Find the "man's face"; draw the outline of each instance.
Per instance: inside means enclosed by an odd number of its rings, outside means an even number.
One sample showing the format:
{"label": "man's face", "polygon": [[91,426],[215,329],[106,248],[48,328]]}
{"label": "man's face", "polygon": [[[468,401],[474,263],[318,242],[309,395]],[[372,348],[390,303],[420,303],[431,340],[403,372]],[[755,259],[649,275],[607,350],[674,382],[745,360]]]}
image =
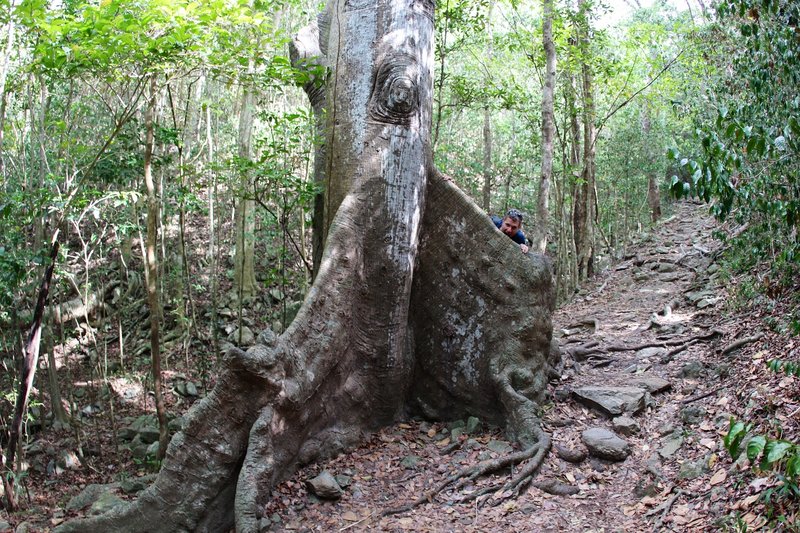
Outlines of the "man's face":
{"label": "man's face", "polygon": [[516,234],[520,227],[520,221],[507,216],[503,220],[500,229],[501,231],[510,237],[512,237]]}

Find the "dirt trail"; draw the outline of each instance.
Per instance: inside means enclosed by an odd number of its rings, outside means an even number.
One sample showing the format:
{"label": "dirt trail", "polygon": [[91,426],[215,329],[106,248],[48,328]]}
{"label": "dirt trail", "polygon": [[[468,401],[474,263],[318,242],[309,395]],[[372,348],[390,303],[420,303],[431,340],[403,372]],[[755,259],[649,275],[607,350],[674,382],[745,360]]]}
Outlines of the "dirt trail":
{"label": "dirt trail", "polygon": [[[411,501],[463,466],[508,452],[501,434],[473,432],[471,439],[459,438],[460,428],[414,422],[386,429],[358,450],[323,465],[311,466],[280,486],[263,524],[272,530],[323,531],[627,531],[714,529],[714,521],[726,511],[719,446],[728,422],[728,405],[732,400],[723,381],[731,370],[720,353],[733,342],[732,329],[720,319],[721,297],[714,288],[717,268],[713,261],[718,243],[711,237],[716,224],[702,206],[686,203],[676,205],[674,215],[657,225],[652,234],[628,249],[625,257],[586,285],[571,303],[561,306],[554,317],[554,331],[567,361],[561,380],[552,390],[554,400],[542,417],[557,446],[585,451],[580,434],[589,427],[616,428],[629,445],[630,455],[620,463],[591,457],[573,465],[551,452],[537,479],[555,480],[580,490],[575,496],[555,496],[532,487],[516,499],[501,499],[499,505],[458,502],[463,495],[508,478],[479,479],[458,491],[444,492],[410,512],[381,518],[380,512]],[[575,393],[587,386],[643,387],[652,391],[644,396],[645,410],[616,422],[589,404],[579,402]],[[324,469],[339,476],[346,486],[344,497],[332,504],[308,495],[302,484]]]}

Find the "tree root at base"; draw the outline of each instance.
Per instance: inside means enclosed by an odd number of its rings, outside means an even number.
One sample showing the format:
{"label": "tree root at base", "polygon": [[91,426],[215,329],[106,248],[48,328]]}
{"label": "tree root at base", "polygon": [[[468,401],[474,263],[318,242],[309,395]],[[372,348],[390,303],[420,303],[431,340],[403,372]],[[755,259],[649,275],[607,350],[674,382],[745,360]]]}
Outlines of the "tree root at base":
{"label": "tree root at base", "polygon": [[[505,469],[517,464],[524,463],[523,467],[517,472],[501,487],[494,485],[466,495],[458,500],[463,503],[476,500],[480,503],[487,500],[486,495],[495,494],[493,504],[496,505],[509,498],[518,496],[531,481],[541,466],[551,446],[551,438],[538,427],[534,430],[538,437],[537,442],[528,448],[493,459],[487,460],[465,468],[446,478],[411,503],[401,507],[385,510],[380,516],[389,516],[406,512],[411,510],[422,504],[433,502],[437,495],[450,486],[454,484],[454,491],[462,488],[468,483],[476,479]],[[542,482],[542,487],[552,487],[550,482]]]}

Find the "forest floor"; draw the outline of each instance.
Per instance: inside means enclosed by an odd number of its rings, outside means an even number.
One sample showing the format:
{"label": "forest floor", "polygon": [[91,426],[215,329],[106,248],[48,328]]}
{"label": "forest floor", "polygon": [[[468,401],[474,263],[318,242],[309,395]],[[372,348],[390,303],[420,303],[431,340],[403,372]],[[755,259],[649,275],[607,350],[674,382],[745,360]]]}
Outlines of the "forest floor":
{"label": "forest floor", "polygon": [[[776,497],[782,484],[774,472],[753,473],[745,461],[733,461],[722,445],[731,417],[748,420],[766,419],[789,440],[800,441],[800,380],[769,371],[765,361],[778,357],[796,360],[800,357],[800,340],[766,327],[784,320],[780,299],[745,304],[734,297],[737,280],[717,264],[721,244],[711,234],[720,228],[699,204],[677,204],[673,215],[656,225],[652,232],[627,249],[623,257],[585,285],[572,301],[559,307],[554,317],[554,335],[558,338],[566,363],[560,379],[549,391],[552,402],[542,407],[542,420],[555,445],[583,452],[582,433],[593,426],[617,430],[631,451],[625,461],[615,462],[590,457],[577,463],[566,462],[553,451],[547,457],[536,480],[554,480],[574,488],[574,496],[555,496],[532,486],[515,498],[501,493],[480,501],[461,502],[464,497],[491,484],[502,486],[514,469],[476,480],[457,490],[445,490],[409,511],[387,516],[383,512],[409,504],[461,468],[504,455],[513,449],[499,430],[479,424],[468,434],[463,420],[436,424],[412,420],[382,430],[357,449],[325,463],[308,466],[277,487],[263,522],[265,531],[662,531],[757,530],[783,514],[789,525],[797,521],[798,508]],[[115,449],[109,428],[95,430],[94,435],[109,435],[84,444],[83,468],[60,472],[32,471],[26,482],[30,496],[25,512],[10,515],[0,511],[0,530],[46,531],[77,513],[64,510],[66,503],[88,484],[137,479],[147,473],[147,464]],[[644,408],[624,420],[613,420],[590,403],[578,401],[582,387],[649,387]],[[306,483],[325,470],[335,476],[345,491],[336,501],[322,500],[310,493]],[[38,448],[55,457],[64,437],[48,430],[37,435]],[[116,413],[117,417],[144,413],[147,405],[133,403]],[[170,406],[175,412],[185,409],[189,403]]]}

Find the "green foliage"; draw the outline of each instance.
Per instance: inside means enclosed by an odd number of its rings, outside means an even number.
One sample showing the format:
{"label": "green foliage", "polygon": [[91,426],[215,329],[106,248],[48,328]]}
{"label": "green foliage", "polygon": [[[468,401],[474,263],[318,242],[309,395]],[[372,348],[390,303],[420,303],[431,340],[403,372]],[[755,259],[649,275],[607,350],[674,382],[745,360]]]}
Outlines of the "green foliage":
{"label": "green foliage", "polygon": [[800,99],[795,92],[800,80],[800,41],[796,37],[795,30],[800,12],[800,5],[794,2],[763,2],[759,0],[727,0],[718,6],[719,22],[707,38],[719,40],[720,55],[716,57],[720,71],[711,98],[717,112],[699,121],[696,135],[699,142],[699,152],[683,155],[676,149],[669,150],[668,157],[680,167],[680,173],[672,177],[671,190],[677,196],[694,195],[708,202],[713,201],[712,212],[721,220],[738,208],[737,218],[761,224],[772,224],[774,229],[785,235],[792,257],[798,254],[798,240],[790,235],[800,222],[800,184],[798,180],[800,141]]}
{"label": "green foliage", "polygon": [[774,359],[767,362],[768,366],[772,371],[777,372],[782,372],[789,376],[800,377],[800,363],[798,363]]}
{"label": "green foliage", "polygon": [[[781,438],[774,438],[766,434],[753,434],[754,424],[736,420],[731,416],[729,423],[729,429],[722,443],[735,460],[744,452],[753,469],[757,471],[774,471],[782,484],[775,490],[771,489],[763,494],[766,503],[771,504],[770,498],[784,499],[788,498],[795,499],[800,498],[800,445]],[[790,362],[775,360],[770,360],[767,364],[769,369],[776,372],[783,372],[791,376],[800,376],[800,365]]]}

